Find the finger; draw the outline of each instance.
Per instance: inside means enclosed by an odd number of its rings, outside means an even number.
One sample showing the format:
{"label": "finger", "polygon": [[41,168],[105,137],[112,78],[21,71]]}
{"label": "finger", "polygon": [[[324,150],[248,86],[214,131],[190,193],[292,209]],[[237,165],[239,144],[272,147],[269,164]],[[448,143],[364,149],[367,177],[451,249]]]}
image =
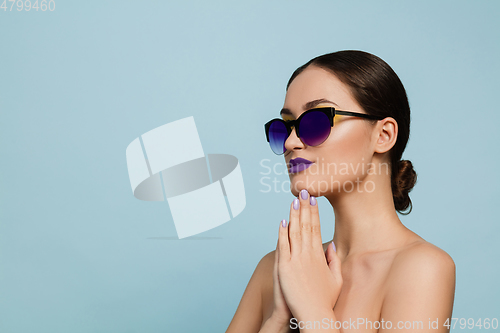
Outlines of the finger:
{"label": "finger", "polygon": [[302,241],[302,250],[310,250],[312,242],[312,232],[311,215],[310,200],[308,190],[302,189],[299,195],[300,201],[300,211],[299,213],[301,237]]}
{"label": "finger", "polygon": [[274,259],[273,274],[274,281],[277,281],[278,275],[278,270],[279,252],[279,236],[278,238],[277,245],[276,247]]}
{"label": "finger", "polygon": [[301,251],[301,240],[300,219],[299,215],[300,211],[300,202],[298,198],[295,198],[292,203],[290,207],[290,211],[289,224],[288,228],[291,256],[293,256]]}
{"label": "finger", "polygon": [[288,224],[286,220],[282,220],[280,224],[279,231],[279,256],[280,256],[279,260],[285,262],[290,259],[290,246],[288,236]]}
{"label": "finger", "polygon": [[332,240],[331,244],[329,244],[327,249],[326,256],[327,263],[331,271],[337,274],[341,272],[341,261],[336,252],[335,246]]}
{"label": "finger", "polygon": [[317,248],[322,250],[322,246],[321,229],[319,215],[319,210],[317,200],[314,196],[310,196],[310,200],[311,222],[312,242],[312,246],[313,248]]}

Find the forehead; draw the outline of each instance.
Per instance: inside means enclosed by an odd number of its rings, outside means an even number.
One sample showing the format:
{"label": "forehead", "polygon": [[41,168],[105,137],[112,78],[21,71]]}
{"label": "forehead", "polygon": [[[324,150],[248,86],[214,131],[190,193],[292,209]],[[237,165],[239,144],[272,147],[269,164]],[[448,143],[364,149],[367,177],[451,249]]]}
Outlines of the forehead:
{"label": "forehead", "polygon": [[308,102],[321,99],[325,99],[333,102],[337,105],[339,109],[353,107],[357,104],[350,92],[348,87],[343,83],[334,75],[330,72],[317,67],[310,66],[298,75],[291,83],[287,91],[285,99],[284,108],[290,110],[296,117],[305,110],[303,108]]}

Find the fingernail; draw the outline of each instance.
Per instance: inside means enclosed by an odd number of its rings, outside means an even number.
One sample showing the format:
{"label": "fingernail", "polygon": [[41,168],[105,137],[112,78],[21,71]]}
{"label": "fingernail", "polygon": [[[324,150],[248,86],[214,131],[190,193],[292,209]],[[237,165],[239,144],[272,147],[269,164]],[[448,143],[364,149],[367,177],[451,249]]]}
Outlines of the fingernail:
{"label": "fingernail", "polygon": [[333,243],[331,243],[334,250],[336,253],[336,247],[333,241],[331,242]]}
{"label": "fingernail", "polygon": [[316,204],[316,198],[313,196],[311,196],[310,199],[310,204],[313,206],[317,205]]}
{"label": "fingernail", "polygon": [[285,228],[286,228],[287,224],[286,220],[284,218],[281,222],[282,227]]}
{"label": "fingernail", "polygon": [[304,189],[300,191],[301,195],[301,196],[303,200],[307,199],[308,195],[308,194],[307,190]]}
{"label": "fingernail", "polygon": [[295,198],[293,202],[293,206],[294,210],[298,210],[299,208],[299,203],[300,203],[299,199]]}

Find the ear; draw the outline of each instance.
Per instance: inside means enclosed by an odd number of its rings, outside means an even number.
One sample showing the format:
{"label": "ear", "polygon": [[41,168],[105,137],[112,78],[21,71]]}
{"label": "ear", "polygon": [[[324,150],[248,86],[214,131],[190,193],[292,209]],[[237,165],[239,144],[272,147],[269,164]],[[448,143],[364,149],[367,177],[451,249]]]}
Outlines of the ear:
{"label": "ear", "polygon": [[375,132],[376,138],[375,148],[375,152],[380,153],[384,153],[390,150],[394,145],[396,141],[398,132],[398,125],[394,118],[390,117],[386,117],[378,122]]}

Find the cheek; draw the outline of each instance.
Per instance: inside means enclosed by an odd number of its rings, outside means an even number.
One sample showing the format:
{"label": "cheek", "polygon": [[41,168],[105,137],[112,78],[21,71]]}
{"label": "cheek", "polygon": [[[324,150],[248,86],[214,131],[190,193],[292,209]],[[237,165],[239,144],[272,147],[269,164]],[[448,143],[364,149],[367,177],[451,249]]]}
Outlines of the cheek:
{"label": "cheek", "polygon": [[[325,143],[318,152],[320,164],[325,164],[325,176],[359,176],[365,173],[361,170],[366,170],[366,164],[370,162],[370,137],[366,130],[360,126],[347,128],[347,126],[334,133],[333,131]],[[348,174],[345,173],[348,168]]]}

